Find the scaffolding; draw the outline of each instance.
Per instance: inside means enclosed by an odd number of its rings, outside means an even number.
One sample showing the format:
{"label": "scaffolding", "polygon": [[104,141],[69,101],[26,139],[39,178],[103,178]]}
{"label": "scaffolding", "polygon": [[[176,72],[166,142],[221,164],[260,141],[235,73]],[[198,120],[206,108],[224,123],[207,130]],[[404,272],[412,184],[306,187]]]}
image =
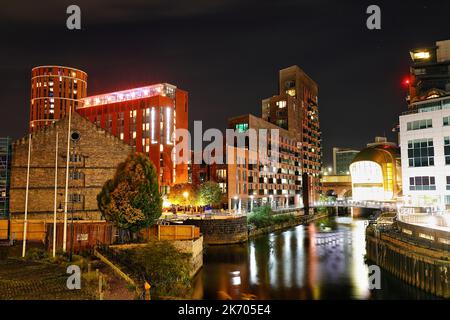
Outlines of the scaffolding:
{"label": "scaffolding", "polygon": [[0,137],[0,219],[7,217],[9,213],[9,192],[10,180],[11,158],[11,138],[7,137]]}

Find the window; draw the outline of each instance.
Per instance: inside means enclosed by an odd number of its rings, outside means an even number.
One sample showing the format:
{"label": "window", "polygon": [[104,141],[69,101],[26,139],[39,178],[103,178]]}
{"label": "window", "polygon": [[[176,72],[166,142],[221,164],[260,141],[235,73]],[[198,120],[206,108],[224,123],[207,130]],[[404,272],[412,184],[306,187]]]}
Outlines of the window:
{"label": "window", "polygon": [[450,116],[446,116],[448,117],[444,117],[443,120],[443,126],[449,126],[450,124]]}
{"label": "window", "polygon": [[106,130],[110,133],[112,133],[112,114],[107,114],[106,117]]}
{"label": "window", "polygon": [[82,162],[82,156],[79,154],[72,154],[74,153],[70,154],[69,161],[72,162],[78,162],[78,163]]}
{"label": "window", "polygon": [[69,202],[76,203],[81,203],[82,201],[82,195],[80,194],[69,194]]}
{"label": "window", "polygon": [[444,137],[444,147],[445,163],[446,165],[450,165],[450,137]]}
{"label": "window", "polygon": [[150,129],[151,113],[150,108],[147,108],[142,110],[143,114],[142,132],[142,145],[145,152],[149,152],[150,150]]}
{"label": "window", "polygon": [[450,176],[447,176],[446,179],[446,190],[450,190]]}
{"label": "window", "polygon": [[418,140],[414,140],[408,141],[408,155],[409,167],[419,167],[434,166],[434,154],[433,139],[420,139]]}
{"label": "window", "polygon": [[276,104],[278,107],[279,108],[281,109],[286,107],[286,101],[284,100],[280,100],[282,101],[277,101]]}
{"label": "window", "polygon": [[82,179],[83,175],[81,171],[75,170],[74,171],[70,171],[70,179],[73,180],[78,180]]}
{"label": "window", "polygon": [[118,113],[117,128],[117,134],[122,141],[124,138],[124,112],[120,112]]}
{"label": "window", "polygon": [[409,122],[407,124],[407,131],[424,129],[431,128],[432,128],[432,119],[427,119],[425,120],[420,120]]}
{"label": "window", "polygon": [[136,145],[136,123],[137,111],[135,110],[130,110],[129,113],[129,135],[131,144],[134,148]]}
{"label": "window", "polygon": [[435,177],[431,176],[421,176],[419,177],[410,177],[410,190],[413,191],[432,190],[436,190],[435,179]]}
{"label": "window", "polygon": [[236,130],[241,133],[246,132],[248,129],[248,123],[243,123],[239,124],[236,124],[235,127]]}
{"label": "window", "polygon": [[227,177],[227,174],[226,169],[220,169],[216,171],[217,177],[217,179],[221,181],[225,181]]}

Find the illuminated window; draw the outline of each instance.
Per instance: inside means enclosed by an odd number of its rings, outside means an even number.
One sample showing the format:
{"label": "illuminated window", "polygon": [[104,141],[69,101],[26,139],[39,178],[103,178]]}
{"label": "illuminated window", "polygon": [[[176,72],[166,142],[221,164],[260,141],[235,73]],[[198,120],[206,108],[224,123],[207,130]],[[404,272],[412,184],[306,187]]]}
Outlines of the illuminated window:
{"label": "illuminated window", "polygon": [[155,109],[153,106],[151,109],[151,138],[152,144],[155,144],[157,142],[155,136],[155,130],[156,116]]}
{"label": "illuminated window", "polygon": [[297,96],[296,95],[296,90],[294,89],[290,89],[286,91],[286,93],[293,97]]}
{"label": "illuminated window", "polygon": [[408,155],[409,167],[419,167],[434,166],[434,154],[433,139],[420,139],[418,140],[414,140],[408,141]]}
{"label": "illuminated window", "polygon": [[124,112],[120,112],[118,113],[117,130],[117,134],[122,141],[124,138]]}
{"label": "illuminated window", "polygon": [[236,124],[235,127],[236,130],[241,133],[246,132],[248,129],[248,123],[243,123],[239,124]]}
{"label": "illuminated window", "polygon": [[445,163],[446,165],[450,165],[450,137],[444,137],[444,147]]}
{"label": "illuminated window", "polygon": [[225,181],[227,177],[227,174],[226,169],[220,169],[216,171],[217,178],[218,180]]}
{"label": "illuminated window", "polygon": [[147,108],[142,110],[143,115],[142,130],[142,145],[145,152],[149,152],[150,138],[150,130],[151,112],[151,108]]}
{"label": "illuminated window", "polygon": [[430,53],[427,51],[417,51],[419,52],[414,52],[413,55],[414,59],[429,59],[430,57]]}
{"label": "illuminated window", "polygon": [[421,176],[417,177],[410,177],[410,190],[413,191],[421,191],[432,190],[436,190],[435,179],[435,177],[431,176],[432,177],[426,176]]}
{"label": "illuminated window", "polygon": [[278,108],[282,109],[280,108],[285,108],[286,106],[286,101],[284,100],[280,100],[282,101],[277,101],[276,104],[278,107]]}
{"label": "illuminated window", "polygon": [[434,241],[434,237],[431,235],[426,234],[422,233],[419,233],[419,237],[429,240]]}
{"label": "illuminated window", "polygon": [[171,144],[171,133],[172,129],[171,118],[171,109],[170,107],[166,107],[166,144]]}
{"label": "illuminated window", "polygon": [[136,121],[137,111],[135,110],[130,110],[129,115],[130,116],[129,121],[129,125],[130,141],[132,146],[135,147],[136,145]]}
{"label": "illuminated window", "polygon": [[425,120],[420,120],[409,122],[407,124],[407,131],[424,129],[431,128],[432,128],[432,119],[427,119]]}

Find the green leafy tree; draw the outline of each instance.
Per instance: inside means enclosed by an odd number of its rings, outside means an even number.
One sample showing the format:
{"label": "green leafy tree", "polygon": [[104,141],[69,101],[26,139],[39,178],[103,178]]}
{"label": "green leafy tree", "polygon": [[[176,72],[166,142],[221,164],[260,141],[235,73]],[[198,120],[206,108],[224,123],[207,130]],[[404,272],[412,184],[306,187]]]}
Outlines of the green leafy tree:
{"label": "green leafy tree", "polygon": [[199,205],[198,192],[197,188],[194,185],[187,183],[183,184],[176,184],[171,187],[167,198],[169,202],[175,205],[186,206],[191,205],[195,206]]}
{"label": "green leafy tree", "polygon": [[215,206],[220,204],[221,203],[222,195],[222,191],[218,183],[216,182],[211,181],[207,181],[202,184],[199,189],[199,195],[200,201],[202,205],[210,205]]}
{"label": "green leafy tree", "polygon": [[107,220],[113,222],[117,227],[128,230],[129,232],[134,233],[145,227],[152,225],[160,217],[162,210],[162,200],[159,191],[157,176],[155,169],[149,158],[145,155],[140,153],[134,153],[129,155],[125,161],[119,164],[113,179],[106,181],[100,193],[98,194],[97,199],[99,209]]}

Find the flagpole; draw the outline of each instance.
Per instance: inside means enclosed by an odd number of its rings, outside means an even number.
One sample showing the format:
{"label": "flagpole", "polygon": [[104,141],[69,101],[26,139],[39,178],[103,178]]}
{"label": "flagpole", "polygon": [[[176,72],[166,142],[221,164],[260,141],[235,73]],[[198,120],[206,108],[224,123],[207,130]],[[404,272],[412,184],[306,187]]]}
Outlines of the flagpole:
{"label": "flagpole", "polygon": [[69,168],[70,146],[70,141],[71,119],[71,106],[69,106],[69,117],[68,122],[67,143],[67,148],[66,167],[66,171],[65,192],[64,213],[64,217],[63,238],[63,251],[66,252],[67,242],[67,222],[68,200],[68,188],[69,172]]}
{"label": "flagpole", "polygon": [[27,174],[26,183],[25,204],[24,219],[23,240],[22,257],[25,257],[26,251],[26,246],[27,230],[28,216],[27,218],[28,212],[28,204],[29,184],[30,167],[31,149],[31,140],[32,136],[30,132],[29,136],[28,145],[28,153]]}
{"label": "flagpole", "polygon": [[58,139],[59,135],[58,131],[56,131],[56,135],[55,160],[55,179],[54,200],[54,212],[53,233],[53,257],[57,256],[56,255],[56,232],[57,212],[57,192],[58,162]]}

